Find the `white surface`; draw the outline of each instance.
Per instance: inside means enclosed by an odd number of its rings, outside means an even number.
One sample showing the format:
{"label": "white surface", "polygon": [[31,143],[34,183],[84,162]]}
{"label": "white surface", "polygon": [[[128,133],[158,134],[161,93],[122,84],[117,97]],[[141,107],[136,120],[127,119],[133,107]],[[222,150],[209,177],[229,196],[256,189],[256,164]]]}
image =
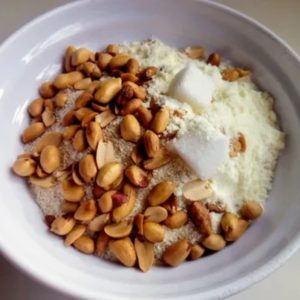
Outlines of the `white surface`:
{"label": "white surface", "polygon": [[[287,265],[280,271],[273,275],[268,279],[264,282],[244,293],[235,297],[235,299],[252,299],[266,297],[271,291],[272,299],[281,299],[285,296],[285,299],[299,299],[300,295],[299,290],[296,273],[297,266],[299,266],[299,259],[295,258],[293,258],[297,261],[293,264],[291,262]],[[51,293],[37,285],[31,284],[32,281],[27,279],[19,273],[14,274],[6,280],[1,280],[1,294],[1,298],[6,299],[54,299],[67,299],[57,295],[56,293]],[[7,18],[5,17],[10,15],[9,10],[1,9],[1,15],[5,10],[5,16],[3,18],[0,18],[1,22]],[[57,249],[50,248],[54,243],[57,247],[61,246],[52,239],[49,243],[49,251]],[[17,220],[23,212],[15,211],[15,215],[11,219]],[[42,231],[44,230],[36,227],[36,231],[31,229],[30,235],[35,235],[38,231]],[[18,3],[17,9],[16,10],[18,15],[20,13],[22,4]],[[10,272],[5,271],[7,266],[5,262],[1,272],[2,277],[2,270],[6,274]],[[295,0],[295,6],[292,10],[291,15],[295,14],[297,4]],[[34,3],[32,7],[32,10],[36,10],[39,6]],[[25,89],[23,92],[24,98],[29,91]],[[290,231],[285,232],[286,238],[289,238]],[[261,12],[260,6],[258,4],[256,7],[259,12]],[[23,247],[23,244],[16,244],[15,247]],[[7,5],[13,5],[14,1],[11,0]],[[289,197],[281,199],[285,199],[285,203],[288,203]],[[277,1],[272,1],[271,7],[275,7],[277,6],[272,4]],[[287,21],[290,22],[290,15],[287,15]],[[19,287],[20,288],[16,288],[16,283],[20,282]],[[7,195],[9,201],[13,200],[9,198],[10,194],[9,192]],[[29,6],[30,1],[26,1],[26,6]],[[293,269],[289,269],[289,265],[292,264]],[[9,24],[7,25],[0,28],[8,28]],[[255,5],[249,5],[253,10]],[[21,204],[22,209],[25,209],[24,202],[22,206]],[[32,12],[31,9],[25,8],[29,9],[24,11]],[[45,273],[49,270],[46,267],[44,271]],[[4,291],[8,291],[6,295],[3,295]],[[269,14],[270,8],[266,7],[269,9],[266,9]],[[284,16],[280,10],[280,16]],[[271,211],[273,207],[269,207],[269,211]],[[240,1],[240,5],[242,2],[246,3],[246,1]],[[22,201],[27,201],[23,197]],[[41,265],[45,262],[41,261],[40,263]],[[93,270],[93,265],[89,267]],[[12,18],[8,18],[10,21],[10,23]],[[280,219],[280,215],[276,217]],[[8,268],[8,270],[14,270],[9,268]],[[53,24],[54,27],[57,24]],[[7,239],[11,239],[8,236]],[[34,262],[28,262],[29,264]],[[280,272],[284,274],[280,275]],[[49,61],[51,58],[49,56]],[[33,222],[35,220],[30,220]],[[26,46],[26,43],[23,44]],[[27,289],[24,288],[27,286]],[[51,3],[53,4],[53,0]],[[42,243],[42,239],[40,242]],[[9,283],[11,284],[9,287]]]}

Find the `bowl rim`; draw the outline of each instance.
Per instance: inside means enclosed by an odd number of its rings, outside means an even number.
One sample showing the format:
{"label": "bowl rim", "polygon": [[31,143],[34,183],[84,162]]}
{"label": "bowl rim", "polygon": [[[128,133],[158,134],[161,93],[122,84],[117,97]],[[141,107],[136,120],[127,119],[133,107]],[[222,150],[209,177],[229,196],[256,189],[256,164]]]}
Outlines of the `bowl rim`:
{"label": "bowl rim", "polygon": [[[253,272],[245,275],[232,283],[225,284],[220,288],[218,288],[208,295],[208,299],[216,299],[225,298],[238,293],[262,280],[283,265],[296,251],[300,249],[300,232],[279,253]],[[30,266],[24,262],[16,252],[12,251],[0,235],[0,251],[1,255],[20,271],[36,281],[47,287],[59,292],[67,296],[85,297],[85,290],[71,284],[61,283],[46,275],[43,271],[36,267]],[[219,9],[245,22],[259,30],[274,41],[285,50],[300,68],[300,57],[294,49],[284,40],[257,20],[237,10],[223,4],[210,0],[188,0],[192,2],[200,2],[210,7]],[[13,33],[8,36],[0,45],[0,55],[2,55],[6,48],[28,30],[37,25],[41,22],[57,13],[86,4],[87,0],[74,0],[76,1],[61,5],[45,12],[23,25]],[[113,295],[109,295],[110,299],[118,299]],[[184,299],[186,296],[179,296],[175,299]],[[90,0],[89,2],[99,1],[99,2],[108,0]],[[198,295],[188,295],[193,298]]]}

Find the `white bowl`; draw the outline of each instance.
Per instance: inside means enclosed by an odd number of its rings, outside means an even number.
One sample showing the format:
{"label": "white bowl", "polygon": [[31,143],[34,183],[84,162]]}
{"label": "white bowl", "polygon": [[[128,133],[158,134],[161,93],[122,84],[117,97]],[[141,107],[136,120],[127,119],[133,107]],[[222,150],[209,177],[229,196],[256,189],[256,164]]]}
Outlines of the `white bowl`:
{"label": "white bowl", "polygon": [[[151,1],[133,0],[80,1],[56,9],[38,18],[21,29],[6,41],[0,49],[0,122],[1,126],[0,213],[0,246],[4,255],[29,274],[60,291],[87,299],[147,299],[162,298],[185,299],[219,299],[237,292],[262,279],[283,263],[299,247],[300,233],[300,208],[299,193],[300,163],[299,156],[300,150],[299,133],[300,63],[295,53],[281,40],[268,30],[248,17],[216,3],[174,0],[155,0]],[[216,254],[197,261],[183,264],[176,269],[155,267],[151,272],[144,274],[135,269],[127,269],[92,256],[83,255],[72,249],[64,247],[60,239],[48,233],[40,211],[32,199],[22,180],[13,176],[9,170],[17,154],[23,150],[18,138],[28,121],[26,108],[31,99],[37,96],[37,88],[42,81],[51,78],[59,70],[64,49],[70,44],[89,46],[96,50],[111,42],[145,39],[152,36],[157,37],[167,43],[180,47],[199,44],[216,51],[240,65],[250,66],[254,72],[254,78],[261,87],[274,95],[282,126],[287,134],[287,147],[280,160],[271,194],[264,214],[237,243]]]}

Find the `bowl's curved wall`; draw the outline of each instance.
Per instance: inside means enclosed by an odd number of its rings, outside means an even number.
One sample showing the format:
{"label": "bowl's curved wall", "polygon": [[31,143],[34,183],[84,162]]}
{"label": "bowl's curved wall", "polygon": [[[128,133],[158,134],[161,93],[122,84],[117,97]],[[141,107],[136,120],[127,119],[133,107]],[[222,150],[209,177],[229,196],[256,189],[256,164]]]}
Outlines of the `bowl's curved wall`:
{"label": "bowl's curved wall", "polygon": [[[122,0],[110,0],[77,2],[55,10],[37,19],[22,29],[7,41],[0,50],[0,119],[1,127],[0,212],[0,247],[5,255],[35,277],[63,291],[86,298],[121,299],[165,298],[198,299],[219,298],[234,293],[264,277],[283,262],[296,248],[299,241],[300,223],[298,219],[300,212],[299,192],[300,162],[298,155],[300,151],[299,133],[300,64],[295,55],[273,35],[239,14],[217,4],[206,2],[171,0],[160,1]],[[264,216],[252,226],[239,242],[212,256],[190,263],[186,263],[175,269],[155,268],[145,275],[134,269],[125,269],[95,257],[85,256],[70,248],[65,248],[60,239],[48,234],[39,210],[32,200],[24,184],[10,173],[9,169],[17,154],[22,150],[18,136],[27,123],[26,106],[36,95],[37,88],[42,81],[51,77],[58,71],[64,50],[70,44],[89,46],[96,50],[108,43],[149,38],[153,36],[178,47],[197,45],[219,52],[236,63],[253,69],[255,79],[262,88],[271,92],[276,99],[276,107],[280,115],[283,127],[287,134],[287,147],[280,161],[271,195]]]}

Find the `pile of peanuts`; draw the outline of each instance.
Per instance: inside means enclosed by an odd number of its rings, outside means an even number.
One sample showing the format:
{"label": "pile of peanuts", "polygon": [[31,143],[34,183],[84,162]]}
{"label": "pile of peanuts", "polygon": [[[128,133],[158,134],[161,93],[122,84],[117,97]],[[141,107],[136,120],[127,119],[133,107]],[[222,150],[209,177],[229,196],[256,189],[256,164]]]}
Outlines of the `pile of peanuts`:
{"label": "pile of peanuts", "polygon": [[[59,216],[47,215],[46,220],[51,232],[64,238],[64,245],[74,247],[83,253],[103,256],[108,249],[120,263],[128,267],[138,265],[143,272],[148,271],[155,262],[154,244],[164,241],[166,227],[172,229],[179,228],[191,220],[203,238],[200,244],[193,244],[186,240],[180,240],[168,247],[163,254],[163,262],[170,266],[177,266],[189,257],[193,260],[202,256],[205,252],[218,251],[225,247],[226,243],[235,241],[245,232],[251,220],[261,216],[262,207],[254,201],[246,201],[240,211],[241,217],[234,214],[225,212],[224,208],[209,204],[205,205],[203,201],[214,193],[209,181],[194,180],[185,184],[183,194],[188,204],[188,210],[179,209],[175,192],[175,182],[163,181],[153,187],[146,199],[147,207],[135,216],[129,216],[135,207],[137,189],[148,187],[153,175],[153,171],[169,163],[175,157],[162,145],[161,140],[170,121],[171,113],[167,107],[161,107],[147,95],[147,84],[158,72],[156,67],[150,66],[142,69],[138,61],[125,53],[120,53],[118,45],[110,44],[104,51],[95,53],[87,48],[68,47],[64,57],[64,72],[56,76],[53,82],[44,82],[39,89],[40,98],[33,100],[27,109],[32,122],[24,131],[21,138],[24,145],[37,139],[32,152],[19,155],[12,168],[16,175],[28,178],[30,184],[46,189],[61,184],[64,197],[61,207],[63,215]],[[116,118],[121,118],[119,132],[122,139],[135,145],[130,156],[132,164],[126,167],[114,157],[113,146],[105,132],[105,127]],[[83,157],[66,168],[62,169],[60,147],[64,141],[71,143],[75,151],[80,152],[87,151]],[[64,129],[60,131],[49,130],[57,121],[56,113],[68,103],[67,89],[83,91],[75,101],[75,106],[65,114],[61,122]],[[210,215],[211,211],[223,214],[220,233],[213,232]],[[245,141],[242,137],[235,143],[234,156],[246,150]],[[201,48],[189,48],[187,55],[198,60],[203,55]],[[93,186],[93,199],[85,199],[85,185]],[[221,57],[215,53],[208,58],[208,63],[218,65]]]}

